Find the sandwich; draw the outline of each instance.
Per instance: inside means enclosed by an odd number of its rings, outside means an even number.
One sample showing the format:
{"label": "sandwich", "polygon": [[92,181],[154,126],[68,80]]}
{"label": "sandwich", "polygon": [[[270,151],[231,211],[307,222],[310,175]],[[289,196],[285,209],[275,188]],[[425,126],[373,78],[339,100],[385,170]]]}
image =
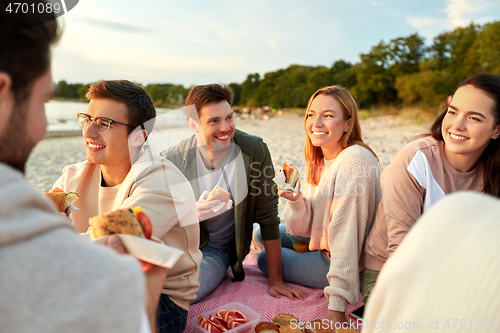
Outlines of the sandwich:
{"label": "sandwich", "polygon": [[280,313],[272,319],[273,323],[279,327],[284,327],[289,325],[293,323],[298,324],[299,320],[296,316],[291,314],[285,313]]}
{"label": "sandwich", "polygon": [[296,185],[300,175],[298,169],[294,166],[286,162],[284,162],[283,169],[282,169],[285,175],[285,183],[291,185],[294,189]]}
{"label": "sandwich", "polygon": [[279,333],[279,329],[278,328],[275,324],[267,322],[259,322],[255,327],[255,333]]}
{"label": "sandwich", "polygon": [[49,192],[44,192],[43,195],[51,199],[55,204],[58,209],[60,213],[65,213],[66,211],[72,204],[75,201],[79,198],[78,194],[74,192],[65,193],[62,189],[55,187],[54,189],[50,189]]}
{"label": "sandwich", "polygon": [[94,217],[89,220],[89,231],[91,240],[113,234],[128,234],[143,238],[151,239],[152,233],[152,227],[151,222],[147,216],[139,206],[133,209],[125,208],[118,209],[106,214]]}
{"label": "sandwich", "polygon": [[217,185],[216,185],[208,195],[206,200],[208,201],[219,200],[226,203],[228,202],[231,196],[231,194],[223,189]]}

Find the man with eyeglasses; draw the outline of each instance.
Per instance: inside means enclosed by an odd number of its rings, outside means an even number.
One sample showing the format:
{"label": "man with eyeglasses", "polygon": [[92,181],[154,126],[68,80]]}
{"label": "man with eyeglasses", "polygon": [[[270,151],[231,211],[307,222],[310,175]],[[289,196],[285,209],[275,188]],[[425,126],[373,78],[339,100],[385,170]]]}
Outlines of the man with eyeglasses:
{"label": "man with eyeglasses", "polygon": [[[60,32],[53,12],[33,11],[13,13],[4,9],[10,2],[0,2],[0,203],[0,331],[22,333],[26,332],[125,333],[151,333],[146,311],[154,317],[158,303],[157,299],[165,280],[166,269],[151,265],[144,273],[135,257],[114,254],[110,247],[123,254],[125,250],[118,237],[112,235],[107,241],[108,248],[94,245],[82,239],[59,213],[54,204],[24,180],[25,165],[33,148],[45,135],[47,126],[44,105],[53,95],[54,89],[51,73],[51,59],[50,48],[59,38]],[[26,0],[27,7],[47,4],[42,0]]]}
{"label": "man with eyeglasses", "polygon": [[91,86],[86,96],[89,101],[87,113],[77,113],[77,120],[83,134],[87,160],[64,168],[63,174],[54,185],[67,192],[77,192],[81,197],[73,204],[79,209],[71,213],[70,217],[75,228],[82,233],[87,232],[89,218],[106,213],[118,208],[141,206],[152,221],[154,235],[166,244],[184,251],[184,255],[168,273],[159,302],[157,317],[159,332],[182,332],[186,325],[189,301],[195,298],[195,292],[199,289],[198,270],[202,255],[199,249],[199,230],[194,193],[183,174],[169,161],[156,154],[145,142],[153,127],[156,113],[152,100],[144,88],[126,80],[98,81]]}

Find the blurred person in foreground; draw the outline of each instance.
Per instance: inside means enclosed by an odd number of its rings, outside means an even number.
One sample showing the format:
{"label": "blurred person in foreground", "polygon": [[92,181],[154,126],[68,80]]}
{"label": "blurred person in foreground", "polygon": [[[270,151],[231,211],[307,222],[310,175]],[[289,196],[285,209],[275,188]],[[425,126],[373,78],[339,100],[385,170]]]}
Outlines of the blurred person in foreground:
{"label": "blurred person in foreground", "polygon": [[[47,124],[44,105],[54,94],[54,86],[51,75],[51,59],[50,48],[59,38],[58,25],[53,14],[23,13],[14,14],[6,11],[2,2],[0,13],[0,200],[0,264],[2,270],[0,281],[0,328],[6,332],[132,332],[149,332],[154,323],[159,296],[167,273],[166,269],[150,265],[144,274],[138,261],[134,257],[117,255],[113,250],[91,244],[78,236],[64,217],[63,219],[53,204],[24,180],[25,164],[33,148],[45,136]],[[114,236],[108,239],[107,245],[120,252],[126,252],[118,238]],[[44,1],[27,1],[36,7]]]}
{"label": "blurred person in foreground", "polygon": [[[197,293],[196,302],[217,287],[226,275],[227,269],[231,266],[235,281],[242,281],[245,276],[242,263],[245,257],[249,253],[254,221],[260,225],[270,266],[269,275],[269,294],[275,297],[283,295],[293,299],[306,297],[305,293],[284,283],[281,266],[281,246],[279,238],[278,196],[273,182],[274,170],[269,150],[261,138],[237,130],[233,119],[234,113],[231,107],[234,93],[228,86],[216,84],[195,86],[189,93],[186,100],[186,117],[194,135],[161,153],[170,160],[185,174],[198,198],[197,209],[200,226],[200,247],[203,254],[203,259],[200,268],[200,289]],[[211,209],[221,204],[221,200],[205,201],[201,198],[204,192],[209,192],[217,185],[231,194],[231,199],[217,211]]]}
{"label": "blurred person in foreground", "polygon": [[470,191],[451,194],[435,205],[421,217],[402,242],[396,252],[388,260],[381,271],[364,313],[363,332],[388,331],[421,332],[448,331],[472,332],[497,331],[500,327],[500,303],[497,292],[500,288],[500,281],[498,275],[500,264],[500,230],[498,223],[500,212],[500,199],[491,196]]}

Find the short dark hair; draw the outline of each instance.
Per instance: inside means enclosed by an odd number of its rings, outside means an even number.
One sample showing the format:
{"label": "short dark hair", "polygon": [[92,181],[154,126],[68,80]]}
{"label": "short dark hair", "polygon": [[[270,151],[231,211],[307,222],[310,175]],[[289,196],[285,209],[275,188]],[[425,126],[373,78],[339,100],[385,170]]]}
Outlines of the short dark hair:
{"label": "short dark hair", "polygon": [[[50,46],[59,41],[60,33],[56,19],[53,13],[41,13],[28,11],[27,13],[10,13],[6,10],[7,1],[1,3],[0,7],[0,72],[6,72],[10,77],[12,81],[11,90],[14,96],[16,103],[24,102],[30,95],[34,81],[40,77],[48,71],[50,67]],[[28,5],[33,4],[36,9],[39,3],[47,3],[44,1],[27,0]]]}
{"label": "short dark hair", "polygon": [[[149,135],[150,134],[154,125],[154,120],[156,116],[156,111],[151,97],[144,88],[127,80],[103,80],[91,85],[86,95],[87,100],[98,99],[108,99],[125,103],[128,110],[128,123],[137,127],[143,125]],[[129,135],[134,129],[129,127]]]}
{"label": "short dark hair", "polygon": [[233,90],[229,86],[225,85],[217,84],[211,84],[207,85],[200,85],[195,87],[191,89],[186,99],[185,106],[194,105],[199,113],[202,107],[210,103],[225,101],[227,101],[231,107],[232,105],[234,94]]}

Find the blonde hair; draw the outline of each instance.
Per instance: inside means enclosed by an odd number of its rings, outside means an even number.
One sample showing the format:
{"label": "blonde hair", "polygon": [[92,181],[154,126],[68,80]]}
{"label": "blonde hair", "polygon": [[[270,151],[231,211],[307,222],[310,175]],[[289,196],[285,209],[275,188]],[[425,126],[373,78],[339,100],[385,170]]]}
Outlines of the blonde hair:
{"label": "blonde hair", "polygon": [[[344,120],[351,120],[348,129],[342,136],[340,140],[340,144],[343,149],[349,146],[355,145],[359,145],[369,150],[379,161],[377,156],[370,147],[363,142],[361,134],[361,129],[358,118],[358,109],[357,104],[352,96],[347,91],[343,86],[334,85],[318,89],[310,98],[307,107],[304,123],[304,127],[307,120],[307,116],[313,101],[318,95],[322,95],[331,96],[340,103],[343,111]],[[309,137],[307,135],[304,153],[307,169],[307,182],[313,185],[318,185],[320,178],[320,169],[323,163],[324,155],[321,147],[314,147]]]}

